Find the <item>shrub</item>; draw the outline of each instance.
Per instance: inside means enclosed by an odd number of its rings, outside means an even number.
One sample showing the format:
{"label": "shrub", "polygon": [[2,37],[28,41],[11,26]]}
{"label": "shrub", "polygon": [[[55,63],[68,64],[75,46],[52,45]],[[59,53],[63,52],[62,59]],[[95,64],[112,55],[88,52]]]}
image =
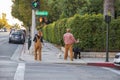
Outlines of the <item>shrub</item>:
{"label": "shrub", "polygon": [[[108,25],[106,25],[102,14],[99,14],[95,15],[97,14],[87,15],[89,14],[81,15],[77,14],[73,16],[73,17],[61,19],[53,23],[48,25],[43,28],[44,39],[45,39],[50,42],[60,45],[64,46],[63,40],[63,36],[66,30],[66,28],[71,28],[72,31],[71,31],[75,37],[75,38],[80,40],[80,43],[73,45],[76,46],[76,45],[80,47],[80,48],[84,48],[85,51],[105,51],[106,47],[106,26]],[[120,29],[120,19],[115,19],[117,20],[112,20],[109,28],[109,49],[112,50],[119,50],[120,48],[120,42],[119,38],[120,39],[119,35]]]}

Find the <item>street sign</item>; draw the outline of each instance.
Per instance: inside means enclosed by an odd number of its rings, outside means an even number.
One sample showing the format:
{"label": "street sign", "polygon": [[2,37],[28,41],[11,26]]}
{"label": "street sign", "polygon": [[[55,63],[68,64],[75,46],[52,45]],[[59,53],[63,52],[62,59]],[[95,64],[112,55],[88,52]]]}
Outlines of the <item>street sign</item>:
{"label": "street sign", "polygon": [[48,12],[46,11],[36,11],[36,15],[41,16],[47,16],[48,14]]}

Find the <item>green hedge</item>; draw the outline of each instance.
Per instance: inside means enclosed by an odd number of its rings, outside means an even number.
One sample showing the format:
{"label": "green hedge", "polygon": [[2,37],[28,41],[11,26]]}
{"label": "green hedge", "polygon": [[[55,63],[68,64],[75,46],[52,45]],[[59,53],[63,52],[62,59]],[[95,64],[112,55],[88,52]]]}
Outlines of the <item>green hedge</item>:
{"label": "green hedge", "polygon": [[[103,15],[101,14],[95,15],[97,14],[90,15],[86,14],[84,15],[75,14],[77,15],[72,16],[74,17],[62,19],[55,22],[51,24],[47,25],[43,28],[43,33],[44,39],[55,44],[62,45],[62,46],[64,45],[63,40],[63,34],[65,33],[66,29],[67,28],[71,28],[72,31],[71,31],[75,37],[75,38],[80,40],[80,43],[73,45],[75,46],[79,46],[80,48],[84,48],[85,51],[105,51],[106,47],[106,26],[107,26],[103,18]],[[117,20],[112,20],[110,24],[109,31],[109,50],[114,51],[118,51],[120,48],[120,36],[119,38],[120,32],[120,19],[115,19]]]}

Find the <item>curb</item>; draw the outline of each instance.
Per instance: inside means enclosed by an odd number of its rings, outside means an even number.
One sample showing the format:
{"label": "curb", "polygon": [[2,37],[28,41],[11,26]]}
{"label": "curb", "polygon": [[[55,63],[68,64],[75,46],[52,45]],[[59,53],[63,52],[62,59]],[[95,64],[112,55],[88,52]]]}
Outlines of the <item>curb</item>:
{"label": "curb", "polygon": [[90,62],[92,63],[87,63],[87,65],[94,66],[105,67],[109,67],[114,68],[117,67],[113,64],[115,63],[109,62],[100,62],[94,63],[96,62]]}

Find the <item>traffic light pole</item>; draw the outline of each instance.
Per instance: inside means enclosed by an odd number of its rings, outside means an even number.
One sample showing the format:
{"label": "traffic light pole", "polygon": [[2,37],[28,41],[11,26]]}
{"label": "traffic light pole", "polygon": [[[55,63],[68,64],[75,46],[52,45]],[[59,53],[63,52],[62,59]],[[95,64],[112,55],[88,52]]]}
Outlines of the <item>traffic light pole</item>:
{"label": "traffic light pole", "polygon": [[31,33],[31,37],[32,45],[31,43],[30,53],[33,54],[34,50],[34,44],[33,39],[35,34],[35,30],[36,22],[35,10],[32,9],[32,22]]}
{"label": "traffic light pole", "polygon": [[106,62],[109,62],[109,23],[107,23],[107,27],[106,38]]}
{"label": "traffic light pole", "polygon": [[31,40],[32,44],[31,42],[30,53],[33,54],[34,52],[34,44],[33,40],[35,33],[36,30],[37,32],[36,27],[36,14],[35,14],[37,9],[39,9],[40,4],[40,0],[33,0],[32,3],[32,20],[31,33]]}
{"label": "traffic light pole", "polygon": [[106,62],[109,62],[109,25],[111,20],[111,16],[109,15],[105,15],[105,22],[107,23],[106,32]]}

